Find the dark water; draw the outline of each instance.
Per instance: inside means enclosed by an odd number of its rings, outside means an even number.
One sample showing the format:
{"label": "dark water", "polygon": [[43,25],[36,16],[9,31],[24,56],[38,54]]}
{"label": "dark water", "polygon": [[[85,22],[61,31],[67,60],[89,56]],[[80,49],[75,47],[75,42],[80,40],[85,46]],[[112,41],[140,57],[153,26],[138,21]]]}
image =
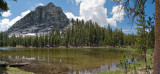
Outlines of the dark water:
{"label": "dark water", "polygon": [[29,65],[21,67],[19,68],[21,69],[32,72],[40,74],[76,74],[93,73],[97,73],[106,70],[112,70],[116,69],[120,59],[123,53],[131,54],[131,52],[127,51],[123,51],[119,49],[107,48],[25,48],[13,49],[1,48],[0,51],[0,60],[2,61],[6,61],[10,63],[13,62],[25,62],[30,63]]}

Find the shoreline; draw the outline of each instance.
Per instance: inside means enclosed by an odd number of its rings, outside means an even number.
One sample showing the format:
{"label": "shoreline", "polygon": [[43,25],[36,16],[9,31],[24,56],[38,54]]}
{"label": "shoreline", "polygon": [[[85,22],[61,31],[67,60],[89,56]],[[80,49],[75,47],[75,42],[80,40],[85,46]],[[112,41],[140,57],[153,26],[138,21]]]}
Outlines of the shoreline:
{"label": "shoreline", "polygon": [[76,46],[78,47],[71,46],[67,47],[63,46],[53,47],[34,47],[30,46],[30,47],[19,46],[13,47],[7,46],[5,47],[0,47],[1,48],[132,48],[130,46],[122,47],[114,46],[116,47],[110,46],[97,46],[99,47],[93,46]]}
{"label": "shoreline", "polygon": [[88,48],[93,49],[97,49],[95,48],[99,49],[103,49],[107,48],[120,50],[131,51],[135,51],[135,49],[130,47],[110,47],[112,46],[102,47],[103,46],[95,47],[86,46],[74,47],[65,47],[61,46],[57,47],[25,47],[21,46],[11,47],[7,46],[9,47],[0,47],[0,50],[2,48],[6,49],[4,48],[30,48],[28,49],[33,48],[47,48],[51,49],[54,48],[52,49],[57,48],[61,49],[59,48],[66,49],[82,49],[83,48],[90,49]]}

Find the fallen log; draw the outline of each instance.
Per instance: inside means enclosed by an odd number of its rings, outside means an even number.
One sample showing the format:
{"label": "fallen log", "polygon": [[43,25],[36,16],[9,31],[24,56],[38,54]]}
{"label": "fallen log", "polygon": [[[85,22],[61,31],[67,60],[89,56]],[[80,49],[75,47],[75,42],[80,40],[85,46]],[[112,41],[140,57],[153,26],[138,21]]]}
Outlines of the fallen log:
{"label": "fallen log", "polygon": [[8,67],[19,67],[24,66],[30,64],[28,63],[13,63],[8,65],[10,66]]}
{"label": "fallen log", "polygon": [[13,63],[9,64],[0,64],[0,67],[8,67],[6,66],[13,67],[19,67],[27,65],[29,65],[29,63]]}

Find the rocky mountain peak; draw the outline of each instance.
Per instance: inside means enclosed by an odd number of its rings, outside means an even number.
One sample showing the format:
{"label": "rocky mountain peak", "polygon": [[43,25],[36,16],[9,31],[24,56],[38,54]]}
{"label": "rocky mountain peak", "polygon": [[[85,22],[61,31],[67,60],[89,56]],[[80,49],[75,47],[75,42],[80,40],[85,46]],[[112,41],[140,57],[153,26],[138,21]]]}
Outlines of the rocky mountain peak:
{"label": "rocky mountain peak", "polygon": [[8,29],[8,33],[11,34],[21,34],[36,33],[46,33],[50,32],[53,27],[55,28],[59,26],[60,29],[63,29],[69,25],[69,20],[63,12],[61,8],[56,6],[51,2],[45,6],[40,6],[35,9],[35,11],[32,11],[23,18],[15,23],[12,27],[11,25],[11,28]]}
{"label": "rocky mountain peak", "polygon": [[49,7],[55,7],[55,5],[51,2],[46,5]]}

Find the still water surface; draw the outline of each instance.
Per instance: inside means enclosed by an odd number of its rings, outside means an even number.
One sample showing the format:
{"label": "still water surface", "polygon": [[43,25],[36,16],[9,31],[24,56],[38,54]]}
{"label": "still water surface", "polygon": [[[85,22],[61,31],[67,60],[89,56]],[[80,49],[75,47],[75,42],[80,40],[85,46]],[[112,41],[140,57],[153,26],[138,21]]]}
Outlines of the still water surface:
{"label": "still water surface", "polygon": [[96,73],[107,70],[112,70],[116,69],[120,59],[123,53],[131,54],[131,52],[118,49],[110,48],[13,48],[15,49],[9,48],[0,48],[0,61],[6,61],[10,63],[18,62],[23,63],[25,62],[30,63],[29,65],[21,67],[19,68],[21,69],[39,74],[77,74],[92,73]]}

